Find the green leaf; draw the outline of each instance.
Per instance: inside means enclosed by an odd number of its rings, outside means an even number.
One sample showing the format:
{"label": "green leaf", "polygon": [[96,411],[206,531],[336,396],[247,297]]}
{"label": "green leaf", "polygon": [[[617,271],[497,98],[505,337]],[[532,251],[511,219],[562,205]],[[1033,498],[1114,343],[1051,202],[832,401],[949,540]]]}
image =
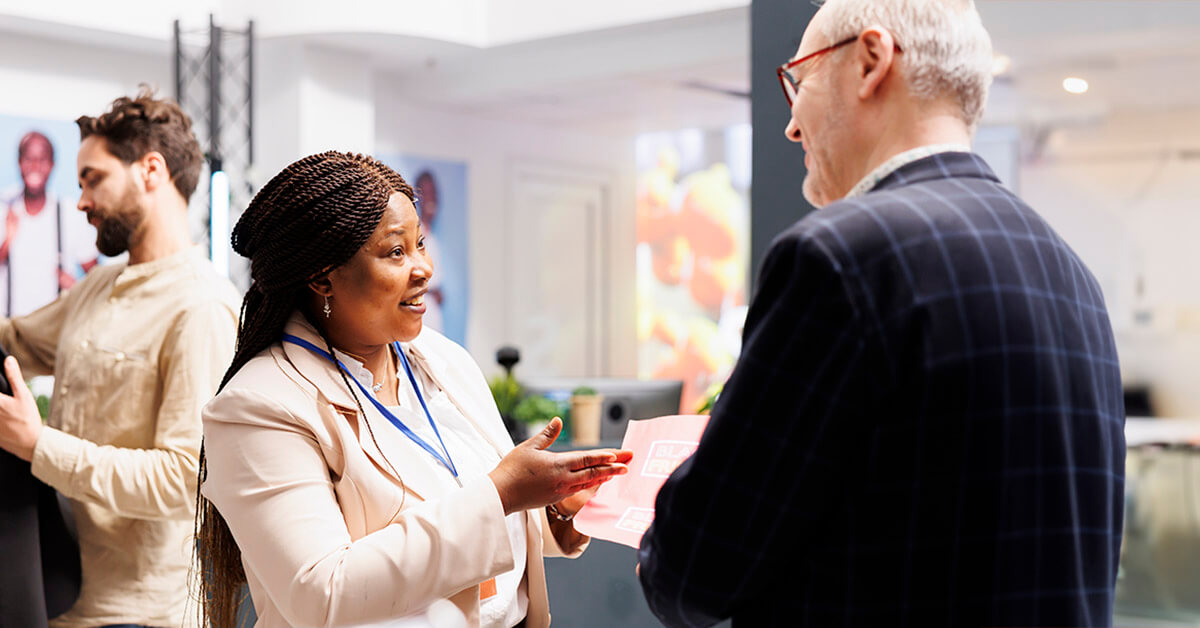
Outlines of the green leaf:
{"label": "green leaf", "polygon": [[701,404],[695,413],[700,414],[710,414],[713,407],[723,388],[724,382],[717,382],[710,386],[706,392]]}
{"label": "green leaf", "polygon": [[532,395],[521,400],[514,409],[512,414],[513,418],[524,423],[533,423],[546,422],[556,416],[560,415],[562,411],[559,403],[539,395]]}
{"label": "green leaf", "polygon": [[501,415],[512,416],[515,409],[523,395],[523,389],[511,375],[499,375],[489,380],[489,387]]}

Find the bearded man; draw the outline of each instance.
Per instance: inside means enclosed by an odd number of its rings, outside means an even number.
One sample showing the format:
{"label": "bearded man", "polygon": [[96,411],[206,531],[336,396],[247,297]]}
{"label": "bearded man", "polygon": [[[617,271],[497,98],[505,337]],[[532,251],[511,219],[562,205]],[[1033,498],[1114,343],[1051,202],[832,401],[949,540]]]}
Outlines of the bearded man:
{"label": "bearded man", "polygon": [[[69,498],[77,522],[83,583],[77,603],[49,624],[60,627],[120,625],[179,626],[188,623],[185,613],[201,431],[200,408],[214,393],[234,350],[239,296],[228,280],[217,274],[201,248],[191,244],[186,221],[188,199],[196,187],[203,159],[188,118],[177,105],[144,92],[133,98],[119,97],[105,114],[77,119],[82,141],[76,163],[81,193],[78,207],[97,230],[97,249],[108,257],[128,252],[127,262],[100,266],[50,304],[24,316],[0,320],[0,342],[11,355],[3,365],[15,395],[0,395],[0,447],[29,463],[33,475]],[[55,375],[55,384],[48,422],[43,426],[34,400],[22,382],[25,373]]]}

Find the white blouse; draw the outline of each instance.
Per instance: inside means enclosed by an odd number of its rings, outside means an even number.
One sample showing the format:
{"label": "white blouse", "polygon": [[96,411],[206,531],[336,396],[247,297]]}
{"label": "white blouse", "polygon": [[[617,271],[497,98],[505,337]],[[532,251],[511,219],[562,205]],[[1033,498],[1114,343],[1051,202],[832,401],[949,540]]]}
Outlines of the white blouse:
{"label": "white blouse", "polygon": [[[461,482],[488,474],[500,462],[500,456],[479,431],[421,369],[414,367],[414,374],[430,414],[436,423],[452,462],[457,468]],[[510,571],[496,576],[496,594],[480,601],[480,625],[488,627],[511,628],[527,616],[528,596],[525,581],[525,560],[515,560],[516,567]],[[399,405],[386,407],[407,427],[437,451],[442,451],[441,445],[423,410],[402,364],[398,364],[398,380],[397,397]],[[517,512],[504,517],[514,557],[524,557],[527,552],[526,527],[523,513]],[[372,375],[357,359],[336,349],[335,354],[352,376],[370,390],[373,384]],[[443,466],[430,456],[430,464]],[[429,456],[427,452],[420,450],[422,455]],[[366,399],[364,406],[372,405]]]}

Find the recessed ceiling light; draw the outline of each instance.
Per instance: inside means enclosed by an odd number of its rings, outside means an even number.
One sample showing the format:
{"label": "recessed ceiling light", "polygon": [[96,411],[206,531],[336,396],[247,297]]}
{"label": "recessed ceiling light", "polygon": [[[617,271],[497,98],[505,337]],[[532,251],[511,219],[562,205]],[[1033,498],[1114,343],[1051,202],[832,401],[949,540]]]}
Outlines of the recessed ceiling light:
{"label": "recessed ceiling light", "polygon": [[1064,79],[1062,84],[1064,89],[1068,92],[1074,94],[1082,94],[1088,91],[1089,85],[1085,79],[1077,77],[1069,77]]}
{"label": "recessed ceiling light", "polygon": [[1001,76],[1007,74],[1011,68],[1012,64],[1011,58],[1003,54],[997,53],[993,55],[992,68],[992,76]]}

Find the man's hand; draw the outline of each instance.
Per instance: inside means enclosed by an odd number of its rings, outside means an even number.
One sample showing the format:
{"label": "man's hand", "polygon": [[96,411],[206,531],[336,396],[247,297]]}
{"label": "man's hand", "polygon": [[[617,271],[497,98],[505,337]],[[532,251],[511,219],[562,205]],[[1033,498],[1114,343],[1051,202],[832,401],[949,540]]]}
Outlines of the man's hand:
{"label": "man's hand", "polygon": [[544,451],[561,433],[562,423],[556,416],[543,431],[525,441],[509,452],[488,475],[496,486],[506,514],[545,506],[556,503],[581,491],[594,488],[616,475],[629,472],[626,465],[632,453],[609,449],[565,452],[560,453]]}
{"label": "man's hand", "polygon": [[38,439],[43,428],[43,424],[33,395],[25,384],[19,365],[14,357],[8,356],[2,364],[13,391],[13,396],[0,394],[0,447],[27,461],[31,460]]}

